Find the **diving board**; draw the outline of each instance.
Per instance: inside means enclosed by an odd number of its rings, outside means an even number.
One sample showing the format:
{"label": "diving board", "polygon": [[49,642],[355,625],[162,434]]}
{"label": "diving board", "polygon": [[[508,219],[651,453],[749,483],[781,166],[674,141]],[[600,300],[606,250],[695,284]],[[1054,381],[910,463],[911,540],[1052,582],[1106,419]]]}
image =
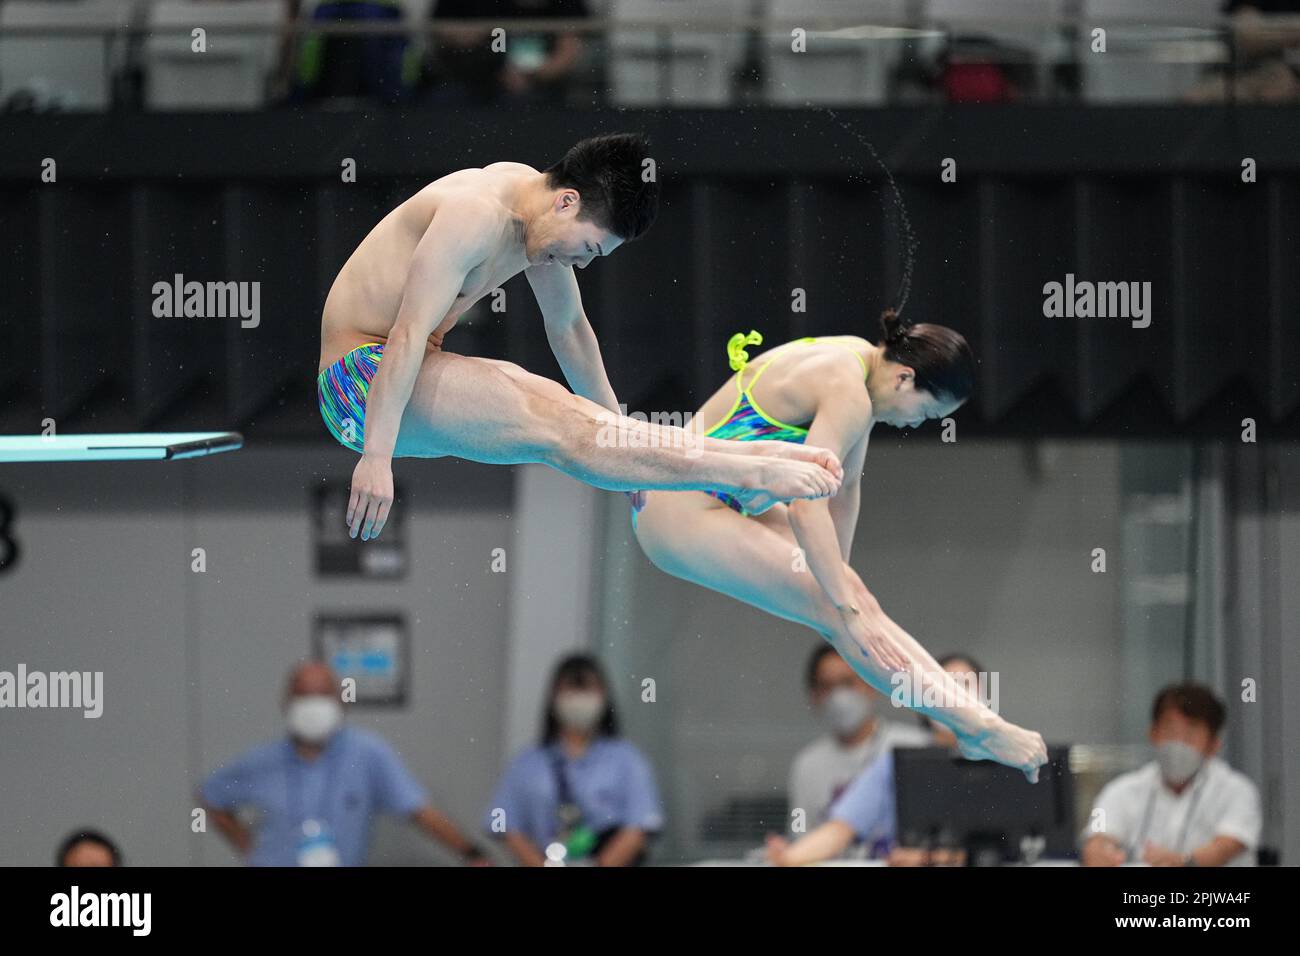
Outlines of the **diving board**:
{"label": "diving board", "polygon": [[125,433],[0,436],[0,463],[17,462],[156,460],[173,460],[211,455],[242,448],[243,436],[234,432],[176,432],[172,433]]}

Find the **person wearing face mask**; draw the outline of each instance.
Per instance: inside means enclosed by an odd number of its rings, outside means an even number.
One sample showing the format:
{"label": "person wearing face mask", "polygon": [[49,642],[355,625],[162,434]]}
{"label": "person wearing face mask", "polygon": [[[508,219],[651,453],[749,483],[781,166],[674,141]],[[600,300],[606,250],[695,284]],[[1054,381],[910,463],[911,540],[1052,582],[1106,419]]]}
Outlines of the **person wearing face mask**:
{"label": "person wearing face mask", "polygon": [[822,824],[832,803],[859,773],[882,753],[896,746],[927,746],[930,742],[929,735],[917,726],[879,719],[875,712],[880,695],[862,680],[829,643],[817,645],[809,661],[806,677],[810,703],[826,729],[825,733],[800,751],[791,767],[788,792],[791,808],[803,809],[809,829]]}
{"label": "person wearing face mask", "polygon": [[[916,858],[926,852],[895,846],[897,825],[895,803],[893,749],[883,751],[860,772],[829,808],[827,821],[793,842],[775,835],[768,838],[767,860],[775,865],[791,866],[815,863],[844,855],[856,842],[869,857],[888,857],[891,865],[908,865],[919,862],[936,862]],[[950,654],[938,659],[939,666],[956,678],[969,678],[972,687],[983,669],[967,654]],[[957,738],[949,728],[921,717],[930,737],[926,745],[957,748]]]}
{"label": "person wearing face mask", "polygon": [[1226,707],[1208,687],[1190,682],[1166,687],[1156,696],[1149,736],[1157,754],[1153,761],[1108,783],[1097,798],[1084,833],[1081,856],[1084,865],[1111,866],[1135,862],[1158,866],[1253,866],[1262,825],[1259,795],[1254,783],[1218,758]]}
{"label": "person wearing face mask", "polygon": [[[327,664],[311,661],[296,666],[289,675],[283,704],[287,733],[281,740],[252,749],[213,773],[203,784],[199,796],[216,828],[249,864],[272,866],[360,866],[366,862],[372,820],[380,813],[403,817],[470,863],[482,862],[482,855],[448,818],[430,806],[426,792],[389,744],[374,733],[345,725],[338,680]],[[240,815],[251,810],[258,818],[251,827]]]}
{"label": "person wearing face mask", "polygon": [[634,865],[643,862],[650,838],[663,828],[663,812],[650,763],[634,745],[618,736],[616,716],[603,672],[594,657],[578,654],[561,659],[551,679],[540,742],[514,757],[497,787],[484,819],[485,830],[502,841],[521,865],[538,866],[548,864],[616,866]]}

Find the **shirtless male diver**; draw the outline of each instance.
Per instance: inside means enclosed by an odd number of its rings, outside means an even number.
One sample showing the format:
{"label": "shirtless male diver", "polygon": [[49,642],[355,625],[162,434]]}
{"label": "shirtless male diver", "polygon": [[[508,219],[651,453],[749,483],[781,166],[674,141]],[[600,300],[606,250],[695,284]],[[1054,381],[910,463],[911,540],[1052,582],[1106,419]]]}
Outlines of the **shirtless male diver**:
{"label": "shirtless male diver", "polygon": [[[760,513],[778,502],[835,495],[843,473],[838,457],[824,449],[779,442],[731,442],[702,437],[685,430],[621,417],[573,272],[646,232],[657,213],[659,184],[643,176],[648,144],[637,134],[610,134],[581,141],[547,171],[508,161],[457,171],[432,182],[383,218],[346,261],[327,297],[322,317],[318,393],[322,417],[335,439],[362,455],[353,472],[347,515],[350,537],[374,538],[382,531],[393,502],[392,458],[453,456],[493,464],[543,463],[602,489],[628,492],[638,506],[642,489],[722,491],[743,502],[750,513]],[[540,306],[549,343],[572,390],[508,362],[445,352],[442,341],[467,308],[523,271]],[[602,441],[612,421],[630,441]]]}

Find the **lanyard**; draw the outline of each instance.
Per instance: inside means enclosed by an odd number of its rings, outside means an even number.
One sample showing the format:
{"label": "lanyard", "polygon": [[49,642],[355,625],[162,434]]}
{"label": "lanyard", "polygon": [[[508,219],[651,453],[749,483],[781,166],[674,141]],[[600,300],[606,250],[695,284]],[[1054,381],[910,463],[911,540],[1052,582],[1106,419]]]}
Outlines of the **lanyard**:
{"label": "lanyard", "polygon": [[[1143,815],[1141,825],[1129,847],[1129,859],[1140,859],[1140,850],[1143,838],[1149,829],[1155,801],[1160,789],[1163,785],[1163,778],[1157,773],[1155,784],[1150,792]],[[1184,855],[1184,847],[1191,822],[1204,786],[1204,773],[1200,772],[1192,785],[1192,791],[1183,824],[1174,851]]]}
{"label": "lanyard", "polygon": [[583,814],[569,785],[565,756],[561,748],[557,746],[551,753],[551,763],[556,783],[557,803],[557,814],[559,818],[561,835],[571,831],[581,822]]}
{"label": "lanyard", "polygon": [[332,811],[338,777],[334,750],[328,746],[317,759],[321,761],[325,778],[320,804],[315,808],[321,812],[309,817],[306,812],[305,789],[303,778],[303,761],[295,750],[291,750],[291,758],[286,783],[288,799],[287,803],[291,813],[290,826],[301,836],[302,825],[309,819],[323,819],[325,813]]}

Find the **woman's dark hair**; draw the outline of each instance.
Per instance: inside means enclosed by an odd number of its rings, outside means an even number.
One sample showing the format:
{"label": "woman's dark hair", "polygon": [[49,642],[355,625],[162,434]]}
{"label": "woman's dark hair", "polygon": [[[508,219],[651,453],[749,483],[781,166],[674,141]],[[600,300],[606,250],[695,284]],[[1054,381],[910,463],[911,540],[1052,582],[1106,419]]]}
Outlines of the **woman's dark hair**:
{"label": "woman's dark hair", "polygon": [[562,685],[573,686],[584,689],[598,687],[605,695],[605,710],[597,726],[597,734],[601,736],[614,737],[618,735],[618,725],[606,678],[598,661],[594,657],[584,654],[573,654],[561,659],[552,675],[544,707],[542,743],[547,745],[558,738],[561,728],[555,712],[554,702],[558,691]]}
{"label": "woman's dark hair", "polygon": [[968,654],[960,652],[952,652],[936,659],[936,661],[941,667],[946,669],[949,665],[957,661],[961,661],[971,665],[972,670],[978,675],[985,673],[984,669],[973,657]]}
{"label": "woman's dark hair", "polygon": [[649,158],[649,143],[641,134],[621,133],[601,135],[583,140],[570,148],[560,160],[545,171],[551,188],[571,188],[577,190],[581,198],[581,218],[593,221],[627,242],[646,233],[656,218],[660,192],[657,176],[652,169],[647,179],[644,162]]}
{"label": "woman's dark hair", "polygon": [[805,681],[807,688],[810,692],[816,687],[818,673],[822,659],[828,655],[834,655],[838,653],[832,645],[824,641],[815,646],[807,661],[805,675]]}
{"label": "woman's dark hair", "polygon": [[885,359],[912,368],[915,373],[915,387],[942,400],[964,401],[969,397],[974,385],[975,360],[968,343],[960,333],[944,326],[926,323],[911,325],[904,322],[892,308],[882,313],[881,322]]}
{"label": "woman's dark hair", "polygon": [[66,866],[66,859],[70,851],[79,844],[86,842],[94,843],[103,847],[109,852],[113,866],[122,866],[122,859],[120,851],[114,842],[102,832],[92,829],[81,829],[71,833],[60,844],[55,857],[55,865],[61,867]]}
{"label": "woman's dark hair", "polygon": [[1156,696],[1152,712],[1152,724],[1156,723],[1167,709],[1174,708],[1188,718],[1205,723],[1214,737],[1218,736],[1226,720],[1226,707],[1209,687],[1193,682],[1185,682],[1163,688]]}

